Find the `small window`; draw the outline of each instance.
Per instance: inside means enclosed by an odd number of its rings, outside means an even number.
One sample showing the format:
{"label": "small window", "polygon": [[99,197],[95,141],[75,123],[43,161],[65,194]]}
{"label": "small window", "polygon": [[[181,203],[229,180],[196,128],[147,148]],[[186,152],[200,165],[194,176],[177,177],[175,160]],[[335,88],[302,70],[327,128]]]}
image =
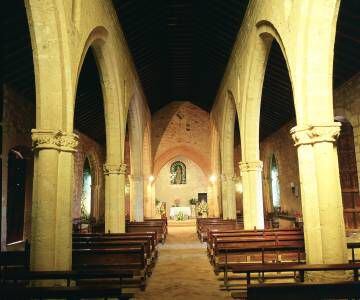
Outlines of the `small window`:
{"label": "small window", "polygon": [[91,187],[92,181],[89,160],[86,158],[84,165],[83,172],[83,187],[81,201],[81,214],[82,218],[89,218],[89,217],[91,213]]}
{"label": "small window", "polygon": [[281,205],[280,200],[280,189],[279,176],[279,172],[277,163],[276,159],[274,154],[271,159],[270,170],[271,191],[272,203],[275,211],[279,209]]}

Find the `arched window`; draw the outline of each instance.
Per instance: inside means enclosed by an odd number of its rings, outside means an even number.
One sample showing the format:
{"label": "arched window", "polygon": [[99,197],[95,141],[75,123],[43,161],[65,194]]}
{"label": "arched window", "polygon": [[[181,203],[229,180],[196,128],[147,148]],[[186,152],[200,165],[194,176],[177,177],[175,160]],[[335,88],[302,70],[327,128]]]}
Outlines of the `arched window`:
{"label": "arched window", "polygon": [[173,163],[170,168],[171,180],[171,184],[186,184],[186,167],[184,163],[180,161],[177,161]]}
{"label": "arched window", "polygon": [[277,162],[274,154],[271,159],[270,168],[270,170],[271,192],[272,202],[274,210],[279,210],[281,205],[280,200],[280,191],[279,174]]}
{"label": "arched window", "polygon": [[91,186],[92,182],[90,166],[88,158],[86,158],[84,163],[83,174],[83,187],[81,201],[81,217],[86,219],[90,217],[91,211]]}

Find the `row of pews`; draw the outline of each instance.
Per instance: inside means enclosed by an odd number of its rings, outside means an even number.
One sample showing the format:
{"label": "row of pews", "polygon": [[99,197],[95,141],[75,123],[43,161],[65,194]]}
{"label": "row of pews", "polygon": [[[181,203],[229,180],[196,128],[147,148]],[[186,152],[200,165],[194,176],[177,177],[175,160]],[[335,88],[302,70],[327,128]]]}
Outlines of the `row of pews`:
{"label": "row of pews", "polygon": [[[303,234],[302,229],[283,229],[243,230],[236,220],[224,220],[213,218],[197,220],[197,232],[200,240],[207,242],[207,252],[210,262],[214,269],[215,274],[223,274],[223,287],[227,290],[241,290],[232,293],[234,298],[243,299],[291,299],[316,299],[323,299],[327,298],[336,299],[360,299],[360,287],[359,276],[360,262],[356,260],[354,249],[359,248],[360,243],[348,243],[348,247],[352,252],[352,259],[346,264],[307,264]],[[305,282],[305,273],[314,272],[328,272],[331,271],[346,271],[351,272],[353,281],[312,283]],[[293,281],[289,283],[266,283],[268,278],[275,279],[284,279]]]}
{"label": "row of pews", "polygon": [[158,244],[165,242],[167,231],[167,219],[150,219],[143,222],[126,222],[126,233],[73,233],[72,242],[72,271],[30,271],[30,245],[26,243],[23,251],[5,251],[0,253],[1,272],[0,277],[0,299],[43,299],[47,298],[56,299],[83,299],[103,298],[132,299],[134,293],[124,293],[124,289],[128,290],[145,289],[147,278],[151,275],[158,257]]}

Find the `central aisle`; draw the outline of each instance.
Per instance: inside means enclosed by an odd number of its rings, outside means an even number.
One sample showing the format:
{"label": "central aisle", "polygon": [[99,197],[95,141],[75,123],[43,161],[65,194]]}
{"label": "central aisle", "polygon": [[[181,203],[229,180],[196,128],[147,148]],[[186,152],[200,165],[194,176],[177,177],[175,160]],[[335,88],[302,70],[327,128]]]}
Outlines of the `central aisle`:
{"label": "central aisle", "polygon": [[206,244],[201,244],[197,238],[195,225],[191,225],[185,221],[185,226],[181,226],[181,221],[179,222],[169,222],[168,229],[168,236],[165,244],[159,246],[159,258],[156,264],[152,275],[147,281],[146,291],[136,293],[136,299],[156,300],[159,299],[169,300],[176,299],[186,299],[191,300],[204,299],[232,299],[228,292],[219,290],[220,281],[218,281],[208,260],[206,252]]}

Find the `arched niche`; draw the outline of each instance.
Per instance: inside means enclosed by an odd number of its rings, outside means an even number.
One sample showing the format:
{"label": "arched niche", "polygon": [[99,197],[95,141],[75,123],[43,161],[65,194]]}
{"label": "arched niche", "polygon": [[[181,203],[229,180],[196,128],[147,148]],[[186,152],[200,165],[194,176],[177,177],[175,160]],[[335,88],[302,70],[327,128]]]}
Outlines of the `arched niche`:
{"label": "arched niche", "polygon": [[337,148],[339,165],[340,181],[344,213],[345,228],[360,228],[360,202],[358,180],[358,173],[356,159],[354,139],[353,126],[345,117],[338,116],[335,117],[335,121],[341,122],[341,129],[337,144]]}
{"label": "arched niche", "polygon": [[33,156],[31,150],[25,146],[14,146],[8,153],[8,170],[7,193],[7,208],[6,212],[7,228],[7,238],[6,242],[7,244],[15,242],[22,241],[25,233],[25,226],[31,226],[25,223],[26,217],[26,211],[31,211],[32,183],[32,170]]}

